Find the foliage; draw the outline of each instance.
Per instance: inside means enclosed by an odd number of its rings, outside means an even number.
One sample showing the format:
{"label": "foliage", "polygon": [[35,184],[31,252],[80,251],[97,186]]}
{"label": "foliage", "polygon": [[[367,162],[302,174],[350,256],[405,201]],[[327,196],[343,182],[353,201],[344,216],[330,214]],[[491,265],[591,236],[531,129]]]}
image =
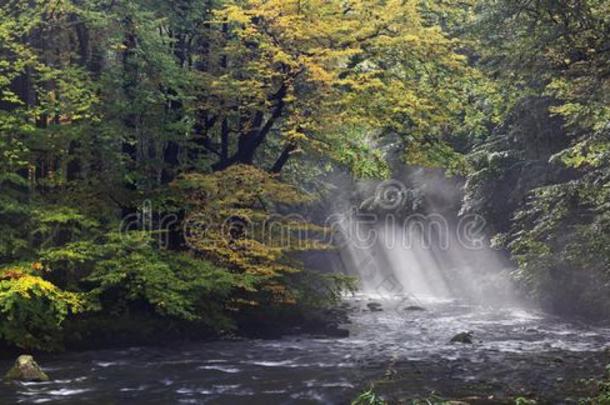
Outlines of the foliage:
{"label": "foliage", "polygon": [[528,399],[523,397],[519,397],[515,399],[515,405],[533,405],[537,404],[537,401],[535,400]]}
{"label": "foliage", "polygon": [[[559,312],[604,316],[610,312],[610,288],[608,268],[609,253],[605,247],[608,233],[608,169],[609,87],[607,40],[610,24],[607,1],[544,1],[540,2],[483,0],[476,3],[473,31],[478,40],[479,65],[512,92],[521,91],[522,97],[509,104],[504,124],[470,156],[475,170],[468,178],[466,211],[475,210],[495,222],[495,228],[504,234],[498,237],[511,252],[519,265],[517,276],[531,292],[550,308]],[[538,109],[535,103],[545,105],[544,114],[531,114]]]}
{"label": "foliage", "polygon": [[593,404],[606,405],[610,403],[610,364],[606,368],[606,375],[602,378],[598,380],[594,379],[580,381],[587,386],[592,385],[594,386],[594,393],[595,397],[580,398],[579,403],[582,404]]}
{"label": "foliage", "polygon": [[25,349],[52,350],[57,348],[61,341],[61,325],[68,316],[85,310],[85,298],[80,294],[64,291],[40,277],[37,273],[42,267],[40,263],[33,263],[30,269],[15,267],[4,268],[0,270],[0,333],[0,338],[7,342]]}
{"label": "foliage", "polygon": [[278,277],[301,270],[289,254],[297,252],[329,248],[321,239],[328,230],[309,223],[299,215],[293,214],[279,215],[279,209],[283,206],[308,202],[311,198],[290,185],[280,182],[271,175],[252,166],[238,165],[209,175],[187,174],[175,181],[174,185],[184,196],[189,207],[187,221],[187,242],[191,248],[204,254],[219,264],[237,272],[256,278],[258,285],[281,301],[293,302],[294,298],[279,281]]}
{"label": "foliage", "polygon": [[[343,163],[357,163],[349,157],[365,147],[367,138],[388,131],[403,134],[411,148],[426,135],[432,139],[447,122],[452,112],[446,102],[459,94],[462,85],[453,79],[465,74],[464,57],[454,52],[454,43],[435,26],[427,26],[420,15],[417,1],[354,1],[349,4],[312,0],[306,1],[230,2],[216,14],[218,21],[226,23],[227,32],[220,44],[227,52],[227,60],[220,61],[230,63],[235,53],[240,63],[226,74],[222,69],[210,79],[212,88],[218,88],[217,99],[207,108],[220,109],[227,105],[236,106],[228,121],[237,125],[246,118],[245,124],[253,128],[252,142],[263,141],[269,135],[262,123],[256,109],[250,112],[252,106],[269,105],[271,117],[264,125],[277,124],[278,135],[292,154],[301,151],[321,152]],[[244,138],[244,148],[240,147],[232,159],[246,163],[252,158]]]}
{"label": "foliage", "polygon": [[530,203],[522,210],[517,213],[511,241],[509,245],[520,265],[518,276],[540,297],[546,298],[569,294],[571,301],[564,307],[555,308],[570,313],[577,307],[582,311],[598,316],[602,316],[610,311],[610,304],[602,298],[607,296],[610,286],[610,274],[608,270],[610,262],[610,252],[607,248],[609,231],[608,225],[609,211],[597,208],[605,206],[608,196],[585,178],[567,184],[555,185],[537,189]]}
{"label": "foliage", "polygon": [[[524,1],[479,1],[481,30],[491,30],[492,25],[495,29],[494,35],[489,35],[489,31],[481,37],[488,48],[485,56],[489,59],[488,63],[496,68],[509,67],[503,72],[525,84],[540,88],[563,103],[553,111],[564,116],[569,126],[594,130],[603,128],[608,119],[608,87],[610,83],[607,76],[607,47],[606,38],[610,25],[608,17],[608,4],[602,1],[592,0],[580,1],[563,0],[554,2],[549,1],[539,2],[530,6]],[[504,28],[498,32],[500,26]]]}
{"label": "foliage", "polygon": [[162,316],[189,321],[202,321],[218,329],[228,328],[230,321],[227,317],[225,305],[235,288],[248,288],[248,280],[233,275],[224,269],[218,268],[203,260],[199,260],[182,253],[161,252],[155,249],[149,234],[136,232],[124,234],[110,234],[95,242],[81,241],[43,252],[42,260],[50,273],[53,268],[70,269],[72,278],[78,280],[76,285],[72,284],[72,288],[86,290],[88,298],[98,311],[116,316],[128,313],[148,310]]}
{"label": "foliage", "polygon": [[362,393],[353,401],[352,400],[352,405],[382,405],[387,403],[382,399],[375,393],[373,388],[370,389]]}
{"label": "foliage", "polygon": [[26,204],[23,189],[27,187],[27,182],[21,177],[15,174],[7,174],[0,177],[0,185],[2,192],[0,196],[0,263],[4,263],[13,259],[24,256],[27,252],[28,248],[28,241],[27,228],[25,227],[31,214],[31,208]]}

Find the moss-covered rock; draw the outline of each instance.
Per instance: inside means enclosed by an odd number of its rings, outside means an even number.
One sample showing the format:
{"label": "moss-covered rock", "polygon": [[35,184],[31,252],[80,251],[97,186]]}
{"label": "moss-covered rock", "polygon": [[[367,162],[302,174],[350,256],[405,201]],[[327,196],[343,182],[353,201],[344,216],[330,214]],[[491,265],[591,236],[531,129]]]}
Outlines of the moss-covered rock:
{"label": "moss-covered rock", "polygon": [[20,355],[17,359],[13,367],[9,370],[5,376],[5,380],[10,381],[35,381],[40,382],[49,380],[48,376],[35,361],[33,357],[29,355]]}

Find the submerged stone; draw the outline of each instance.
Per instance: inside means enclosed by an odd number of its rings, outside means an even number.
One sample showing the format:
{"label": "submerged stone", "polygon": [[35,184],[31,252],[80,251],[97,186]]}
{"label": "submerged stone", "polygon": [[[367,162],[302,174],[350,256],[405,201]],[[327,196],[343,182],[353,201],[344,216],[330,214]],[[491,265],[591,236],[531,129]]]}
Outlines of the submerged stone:
{"label": "submerged stone", "polygon": [[410,311],[426,311],[426,309],[422,307],[418,306],[408,306],[403,310]]}
{"label": "submerged stone", "polygon": [[383,311],[382,306],[380,303],[372,302],[367,304],[368,309],[372,312],[376,312]]}
{"label": "submerged stone", "polygon": [[471,332],[463,332],[456,335],[452,338],[450,342],[453,343],[472,344],[473,342],[473,333]]}
{"label": "submerged stone", "polygon": [[48,375],[42,371],[42,370],[31,355],[20,355],[17,359],[13,367],[9,370],[5,376],[5,380],[12,381],[31,381],[38,382],[49,381]]}

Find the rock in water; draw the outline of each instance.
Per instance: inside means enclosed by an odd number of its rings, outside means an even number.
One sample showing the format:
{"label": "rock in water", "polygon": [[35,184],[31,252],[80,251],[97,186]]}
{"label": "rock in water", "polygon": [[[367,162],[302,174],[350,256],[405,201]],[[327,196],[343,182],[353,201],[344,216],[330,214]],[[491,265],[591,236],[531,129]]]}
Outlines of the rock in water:
{"label": "rock in water", "polygon": [[380,303],[374,302],[372,302],[367,304],[368,309],[372,312],[378,312],[383,311],[382,306]]}
{"label": "rock in water", "polygon": [[452,338],[450,342],[453,343],[473,344],[473,333],[471,332],[463,332],[456,335]]}
{"label": "rock in water", "polygon": [[409,311],[425,311],[426,309],[422,307],[418,306],[409,306],[405,308],[404,309],[404,310]]}
{"label": "rock in water", "polygon": [[49,377],[44,373],[40,367],[35,361],[33,357],[29,355],[20,355],[14,365],[5,376],[5,380],[14,381],[34,381],[36,382],[49,381]]}

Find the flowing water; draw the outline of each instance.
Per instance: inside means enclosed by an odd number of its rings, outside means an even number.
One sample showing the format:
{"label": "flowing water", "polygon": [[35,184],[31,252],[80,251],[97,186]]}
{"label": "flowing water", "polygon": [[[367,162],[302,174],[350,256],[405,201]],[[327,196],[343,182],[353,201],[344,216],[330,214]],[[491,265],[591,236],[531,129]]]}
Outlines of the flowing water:
{"label": "flowing water", "polygon": [[[418,304],[425,306],[426,311],[410,311],[403,309],[413,302],[403,297],[374,299],[383,306],[384,311],[372,312],[367,309],[371,297],[359,296],[348,300],[352,307],[351,324],[346,325],[352,334],[347,338],[289,337],[279,340],[254,340],[192,344],[180,347],[138,348],[71,353],[40,357],[40,362],[54,381],[44,383],[0,384],[0,403],[25,403],[104,404],[173,403],[254,404],[347,403],[372,381],[390,373],[404,375],[397,385],[379,386],[391,397],[399,394],[403,399],[429,395],[432,390],[447,395],[467,395],[477,391],[498,397],[533,393],[551,398],[554,403],[567,396],[566,387],[577,379],[598,375],[609,357],[601,351],[610,343],[610,329],[577,324],[518,309],[502,309],[465,305],[455,301],[419,299]],[[448,342],[457,331],[474,331],[475,341],[473,345],[452,344]],[[10,362],[0,362],[1,369],[8,369]]]}

